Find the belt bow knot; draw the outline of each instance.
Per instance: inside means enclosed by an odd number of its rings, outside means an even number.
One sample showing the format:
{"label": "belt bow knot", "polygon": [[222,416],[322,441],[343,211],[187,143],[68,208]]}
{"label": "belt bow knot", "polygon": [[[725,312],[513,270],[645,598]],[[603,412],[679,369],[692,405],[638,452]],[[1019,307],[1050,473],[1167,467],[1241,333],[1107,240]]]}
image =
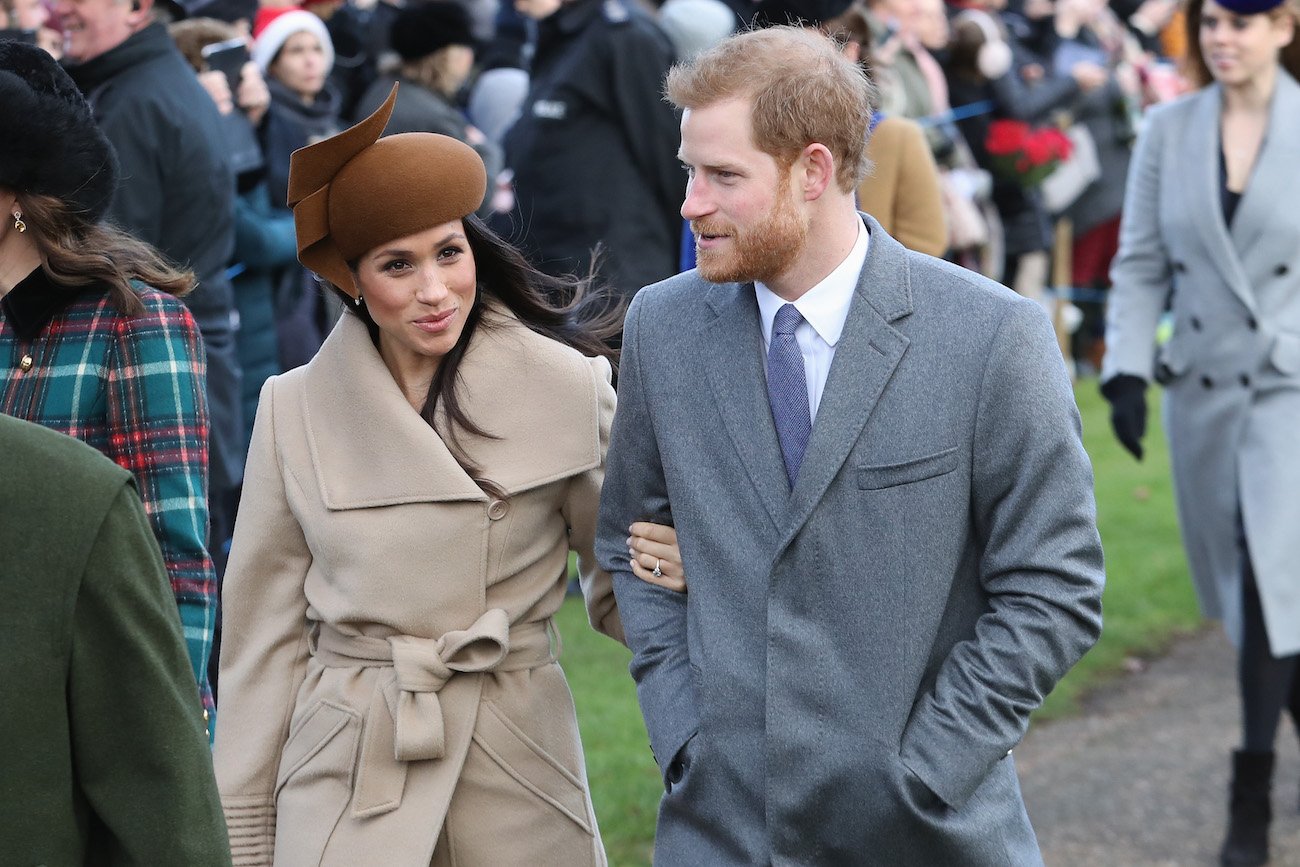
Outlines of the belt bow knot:
{"label": "belt bow knot", "polygon": [[436,639],[425,639],[402,635],[391,636],[388,640],[391,649],[397,693],[394,707],[390,695],[390,707],[395,723],[394,754],[399,762],[442,758],[445,753],[445,728],[438,693],[454,674],[492,671],[509,655],[509,623],[504,609],[489,609],[468,629],[449,632]]}

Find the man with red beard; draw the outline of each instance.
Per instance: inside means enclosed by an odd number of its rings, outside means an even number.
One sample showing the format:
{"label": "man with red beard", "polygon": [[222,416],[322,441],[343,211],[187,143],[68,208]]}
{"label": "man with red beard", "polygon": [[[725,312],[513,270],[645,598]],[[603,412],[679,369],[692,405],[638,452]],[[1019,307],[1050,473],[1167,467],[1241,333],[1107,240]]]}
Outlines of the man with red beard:
{"label": "man with red beard", "polygon": [[[698,268],[639,292],[627,315],[620,388],[602,500],[598,555],[613,577],[643,714],[664,782],[655,849],[656,864],[1041,865],[1010,755],[1035,707],[1099,636],[1103,573],[1090,470],[1069,382],[1050,324],[1037,305],[974,273],[904,248],[854,205],[875,91],[862,72],[817,31],[776,27],[735,36],[671,72],[666,91],[683,112],[680,155],[691,176],[682,210],[696,235]],[[675,591],[641,525],[647,519],[675,524],[689,588]]]}

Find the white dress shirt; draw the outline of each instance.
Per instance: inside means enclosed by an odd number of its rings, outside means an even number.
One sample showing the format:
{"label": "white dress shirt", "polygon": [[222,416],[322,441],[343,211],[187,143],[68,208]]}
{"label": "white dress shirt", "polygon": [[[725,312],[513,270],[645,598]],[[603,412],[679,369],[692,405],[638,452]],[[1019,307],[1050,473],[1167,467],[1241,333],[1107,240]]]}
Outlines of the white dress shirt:
{"label": "white dress shirt", "polygon": [[820,401],[833,359],[867,255],[869,234],[859,218],[857,238],[849,254],[829,275],[794,302],[787,302],[761,283],[754,283],[759,312],[765,358],[769,346],[776,312],[787,303],[792,303],[805,320],[796,327],[795,336],[803,357],[811,416],[815,421]]}

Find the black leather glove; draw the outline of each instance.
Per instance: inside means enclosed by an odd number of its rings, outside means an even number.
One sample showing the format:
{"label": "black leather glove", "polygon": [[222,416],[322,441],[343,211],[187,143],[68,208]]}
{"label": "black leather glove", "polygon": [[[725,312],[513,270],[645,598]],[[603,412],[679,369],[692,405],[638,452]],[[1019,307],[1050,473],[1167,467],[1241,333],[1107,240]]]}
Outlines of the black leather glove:
{"label": "black leather glove", "polygon": [[1121,445],[1141,461],[1143,457],[1142,439],[1146,432],[1147,409],[1145,394],[1147,383],[1142,378],[1127,374],[1120,374],[1113,377],[1101,386],[1101,393],[1111,406],[1111,421],[1114,432]]}

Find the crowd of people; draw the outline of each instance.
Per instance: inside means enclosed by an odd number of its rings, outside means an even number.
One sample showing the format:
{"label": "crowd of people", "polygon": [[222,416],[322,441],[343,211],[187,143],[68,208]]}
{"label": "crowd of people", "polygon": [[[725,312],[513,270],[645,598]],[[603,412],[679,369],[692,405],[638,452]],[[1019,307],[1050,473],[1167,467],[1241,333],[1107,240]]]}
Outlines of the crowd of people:
{"label": "crowd of people", "polygon": [[[23,568],[43,570],[38,546],[69,544],[53,570],[77,604],[49,610],[60,666],[3,667],[39,717],[64,713],[36,812],[0,784],[0,854],[55,863],[109,851],[123,863],[350,864],[605,863],[553,618],[566,593],[570,551],[592,626],[633,650],[632,671],[663,785],[656,863],[1039,863],[1010,756],[1033,710],[1100,632],[1101,549],[1070,379],[1097,376],[1119,441],[1141,460],[1150,382],[1162,384],[1187,561],[1204,608],[1238,644],[1243,715],[1222,864],[1267,863],[1274,742],[1285,709],[1300,721],[1300,608],[1292,422],[1300,417],[1300,221],[1287,210],[1300,144],[1285,125],[1300,109],[1295,0],[611,0],[308,0],[0,0],[0,411],[85,441],[130,478],[3,421],[0,441],[50,464],[51,491],[83,472],[96,492],[74,514],[43,497]],[[129,719],[160,735],[156,750],[100,735],[116,701],[115,653],[151,677]],[[149,789],[138,801],[187,834],[160,834],[119,802]],[[169,585],[179,621],[163,623],[150,600]],[[147,612],[110,605],[108,581]],[[17,507],[0,498],[9,540]],[[139,550],[145,521],[159,556]],[[156,797],[186,780],[186,798]]]}

